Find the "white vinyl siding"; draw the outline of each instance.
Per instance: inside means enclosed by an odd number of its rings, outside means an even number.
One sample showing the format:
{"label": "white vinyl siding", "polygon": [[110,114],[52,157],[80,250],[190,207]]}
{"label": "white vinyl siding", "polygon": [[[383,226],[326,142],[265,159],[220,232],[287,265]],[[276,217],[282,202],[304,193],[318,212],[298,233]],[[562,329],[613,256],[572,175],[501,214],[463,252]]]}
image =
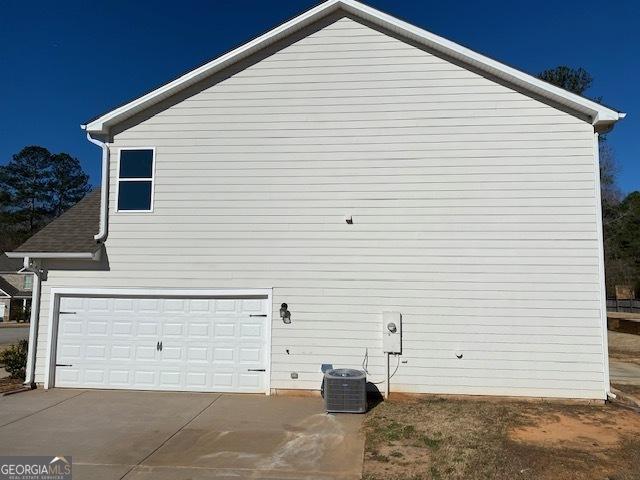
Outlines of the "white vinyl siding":
{"label": "white vinyl siding", "polygon": [[[320,388],[320,364],[361,368],[366,351],[371,381],[383,380],[381,311],[396,310],[403,314],[403,360],[390,384],[395,391],[603,398],[605,390],[598,253],[596,178],[592,126],[572,116],[345,17],[115,136],[111,151],[111,192],[115,191],[117,149],[131,146],[156,148],[154,213],[116,215],[114,194],[110,198],[108,271],[52,271],[44,284],[36,379],[43,379],[50,287],[273,288],[273,310],[288,302],[292,322],[289,326],[273,315],[271,388]],[[353,225],[345,224],[344,215],[353,215]]]}

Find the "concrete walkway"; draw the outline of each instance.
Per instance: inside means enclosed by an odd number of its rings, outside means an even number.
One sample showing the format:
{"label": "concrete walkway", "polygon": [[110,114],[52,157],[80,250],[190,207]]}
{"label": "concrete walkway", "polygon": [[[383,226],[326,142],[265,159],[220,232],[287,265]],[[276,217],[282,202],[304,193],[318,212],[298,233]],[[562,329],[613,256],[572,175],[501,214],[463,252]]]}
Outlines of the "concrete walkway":
{"label": "concrete walkway", "polygon": [[328,415],[323,411],[321,399],[312,398],[270,397],[259,395],[198,394],[166,392],[94,391],[60,389],[38,390],[0,398],[0,451],[5,455],[46,455],[73,456],[73,479],[106,479],[193,480],[239,478],[264,479],[359,479],[362,471],[364,439],[360,432],[362,415]]}

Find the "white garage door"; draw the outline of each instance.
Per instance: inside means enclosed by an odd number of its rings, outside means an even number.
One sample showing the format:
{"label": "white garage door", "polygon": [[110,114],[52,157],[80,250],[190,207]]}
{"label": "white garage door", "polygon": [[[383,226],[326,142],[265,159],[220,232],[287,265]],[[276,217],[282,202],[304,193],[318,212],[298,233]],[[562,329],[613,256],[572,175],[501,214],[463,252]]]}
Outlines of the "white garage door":
{"label": "white garage door", "polygon": [[268,360],[267,355],[268,302],[267,298],[207,298],[61,297],[60,302],[56,357],[55,386],[62,387],[194,391],[243,392],[266,392]]}

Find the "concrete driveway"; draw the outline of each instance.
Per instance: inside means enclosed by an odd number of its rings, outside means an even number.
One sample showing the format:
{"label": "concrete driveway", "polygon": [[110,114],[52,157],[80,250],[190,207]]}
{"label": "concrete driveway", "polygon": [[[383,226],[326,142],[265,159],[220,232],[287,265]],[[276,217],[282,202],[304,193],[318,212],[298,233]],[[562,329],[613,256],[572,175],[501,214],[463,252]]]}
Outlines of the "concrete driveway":
{"label": "concrete driveway", "polygon": [[4,455],[46,455],[73,456],[73,479],[181,480],[224,479],[358,479],[362,469],[364,440],[359,431],[363,417],[359,415],[328,415],[323,411],[321,399],[243,395],[53,389],[49,391],[36,390],[0,398],[0,451]]}

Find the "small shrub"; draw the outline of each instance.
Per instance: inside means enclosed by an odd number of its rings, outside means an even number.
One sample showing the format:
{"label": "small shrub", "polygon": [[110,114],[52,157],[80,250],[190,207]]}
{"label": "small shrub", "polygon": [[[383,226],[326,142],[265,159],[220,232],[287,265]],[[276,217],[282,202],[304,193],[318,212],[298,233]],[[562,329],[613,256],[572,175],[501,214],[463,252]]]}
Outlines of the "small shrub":
{"label": "small shrub", "polygon": [[0,353],[0,364],[4,365],[5,368],[12,378],[25,379],[28,347],[28,341],[24,339],[11,346]]}

